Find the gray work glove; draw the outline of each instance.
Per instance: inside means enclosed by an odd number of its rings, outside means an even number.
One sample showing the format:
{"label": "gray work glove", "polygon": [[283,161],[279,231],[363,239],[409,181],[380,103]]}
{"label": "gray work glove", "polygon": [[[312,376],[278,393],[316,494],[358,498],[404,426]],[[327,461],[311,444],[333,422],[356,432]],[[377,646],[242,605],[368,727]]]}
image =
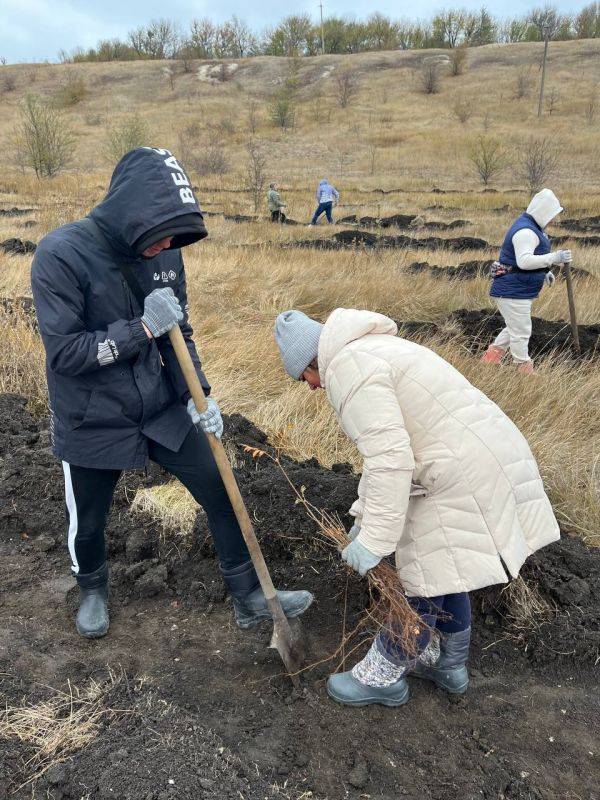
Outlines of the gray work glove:
{"label": "gray work glove", "polygon": [[555,283],[556,278],[552,271],[548,271],[545,276],[544,282],[550,287],[553,287]]}
{"label": "gray work glove", "polygon": [[216,400],[208,396],[207,401],[207,410],[201,413],[198,411],[192,398],[189,399],[187,405],[187,412],[190,416],[193,423],[207,434],[214,434],[217,439],[221,439],[223,431],[223,422],[220,410]]}
{"label": "gray work glove", "polygon": [[350,542],[352,542],[360,532],[361,526],[359,523],[355,522],[347,533],[347,537]]}
{"label": "gray work glove", "polygon": [[144,306],[144,311],[141,320],[154,338],[160,337],[178,324],[185,317],[180,305],[171,287],[154,289],[145,299]]}
{"label": "gray work glove", "polygon": [[554,253],[553,264],[559,264],[570,263],[572,260],[572,255],[571,250],[559,250]]}
{"label": "gray work glove", "polygon": [[341,557],[345,562],[363,577],[368,571],[376,566],[381,561],[381,557],[373,554],[355,538],[341,553]]}

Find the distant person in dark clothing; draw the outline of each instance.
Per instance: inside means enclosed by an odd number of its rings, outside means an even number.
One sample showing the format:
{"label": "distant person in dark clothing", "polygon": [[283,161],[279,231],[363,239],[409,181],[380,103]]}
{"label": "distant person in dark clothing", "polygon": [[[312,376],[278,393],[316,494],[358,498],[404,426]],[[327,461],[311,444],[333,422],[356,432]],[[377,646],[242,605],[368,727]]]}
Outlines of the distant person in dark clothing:
{"label": "distant person in dark clothing", "polygon": [[339,192],[324,178],[319,184],[316,194],[318,206],[308,227],[315,225],[322,214],[325,213],[329,225],[333,223],[332,211],[333,205],[337,203],[339,199]]}
{"label": "distant person in dark clothing", "polygon": [[269,186],[269,190],[267,196],[268,209],[271,215],[271,221],[274,222],[283,223],[286,218],[282,210],[285,206],[281,199],[275,183],[271,183]]}

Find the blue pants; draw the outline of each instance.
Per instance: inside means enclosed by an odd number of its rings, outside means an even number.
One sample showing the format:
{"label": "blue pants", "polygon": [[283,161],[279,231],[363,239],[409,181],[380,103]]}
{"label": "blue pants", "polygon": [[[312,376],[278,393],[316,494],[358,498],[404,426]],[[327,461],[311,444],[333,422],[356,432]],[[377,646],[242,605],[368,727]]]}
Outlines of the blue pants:
{"label": "blue pants", "polygon": [[333,221],[332,217],[332,213],[333,201],[327,202],[320,202],[313,216],[311,223],[313,225],[315,225],[320,216],[325,212],[327,220],[330,225]]}
{"label": "blue pants", "polygon": [[[428,626],[420,634],[417,638],[417,646],[419,654],[426,648],[431,637],[430,629],[436,629],[443,633],[453,633],[465,630],[471,626],[471,610],[469,594],[465,592],[427,598],[419,597],[408,597],[408,602]],[[379,632],[377,641],[380,648],[394,663],[403,664],[411,658],[394,638],[392,633],[383,629]]]}

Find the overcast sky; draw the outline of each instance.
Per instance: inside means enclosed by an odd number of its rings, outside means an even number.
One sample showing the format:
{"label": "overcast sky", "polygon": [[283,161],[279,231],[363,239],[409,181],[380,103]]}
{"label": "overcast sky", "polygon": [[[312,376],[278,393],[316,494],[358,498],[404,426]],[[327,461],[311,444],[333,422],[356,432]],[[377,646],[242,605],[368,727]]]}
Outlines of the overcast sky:
{"label": "overcast sky", "polygon": [[[55,60],[60,49],[69,51],[78,46],[86,47],[94,45],[101,37],[124,37],[131,28],[157,18],[166,17],[177,20],[184,29],[191,18],[207,16],[216,21],[223,21],[235,13],[257,30],[274,24],[286,14],[308,12],[316,20],[319,14],[318,0],[294,0],[293,4],[277,0],[262,0],[258,3],[250,3],[245,0],[173,0],[166,3],[162,0],[0,0],[0,57],[5,57],[9,62]],[[377,10],[392,17],[414,17],[417,7],[419,17],[427,18],[440,8],[453,6],[477,9],[483,5],[482,0],[462,0],[442,2],[423,0],[417,4],[395,0],[323,0],[324,15],[365,17]],[[519,0],[489,0],[485,5],[489,11],[498,16],[518,15],[533,6],[546,4],[546,0],[535,0],[525,4]],[[587,4],[586,0],[575,2],[560,0],[554,4],[562,11],[576,10]]]}

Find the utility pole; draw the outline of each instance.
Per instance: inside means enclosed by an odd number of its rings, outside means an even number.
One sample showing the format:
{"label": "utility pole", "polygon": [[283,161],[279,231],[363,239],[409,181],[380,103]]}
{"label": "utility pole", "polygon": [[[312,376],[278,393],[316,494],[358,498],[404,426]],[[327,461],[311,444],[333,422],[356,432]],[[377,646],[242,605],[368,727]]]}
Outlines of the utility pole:
{"label": "utility pole", "polygon": [[320,20],[321,42],[321,50],[323,56],[325,53],[324,30],[323,23],[323,3],[321,2],[319,3],[320,13]]}
{"label": "utility pole", "polygon": [[550,31],[550,28],[547,24],[544,28],[544,50],[542,66],[542,71],[538,109],[538,118],[541,118],[542,114],[543,99],[545,83],[546,65]]}

